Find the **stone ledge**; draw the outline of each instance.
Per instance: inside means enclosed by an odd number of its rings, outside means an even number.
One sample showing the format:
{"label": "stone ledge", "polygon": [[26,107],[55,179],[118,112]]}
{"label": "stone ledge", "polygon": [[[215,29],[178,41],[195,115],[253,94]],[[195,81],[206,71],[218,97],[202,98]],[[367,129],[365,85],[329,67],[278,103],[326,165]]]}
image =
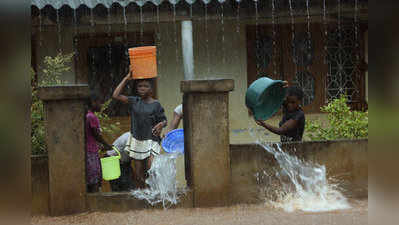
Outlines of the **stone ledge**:
{"label": "stone ledge", "polygon": [[181,81],[181,92],[185,93],[194,92],[228,92],[234,90],[234,80],[230,79],[216,79],[212,80],[187,80]]}
{"label": "stone ledge", "polygon": [[[115,192],[103,193],[98,193],[86,194],[86,202],[87,210],[90,211],[115,212],[123,212],[132,210],[153,209],[162,209],[163,207],[162,203],[152,206],[144,200],[140,200],[135,198],[128,192]],[[180,193],[179,196],[179,202],[175,205],[170,206],[170,208],[193,208],[193,198],[192,193],[193,192],[189,191],[184,194]]]}
{"label": "stone ledge", "polygon": [[[338,185],[339,189],[346,197],[356,199],[368,198],[368,139],[359,139],[357,140],[342,140],[286,143],[282,145],[283,150],[288,153],[306,161],[324,165],[327,171],[327,179],[334,178],[333,182]],[[263,182],[273,182],[273,179],[258,181],[254,175],[259,172],[266,172],[266,174],[274,174],[279,165],[275,158],[261,146],[256,144],[231,144],[230,149],[232,184],[231,204],[256,204],[264,202],[264,193],[273,189],[268,188],[274,186]],[[260,181],[263,185],[258,185]]]}
{"label": "stone ledge", "polygon": [[38,90],[38,95],[41,100],[46,101],[56,100],[73,99],[80,99],[87,98],[89,95],[89,89],[88,85],[82,84],[78,84],[76,85],[72,85],[52,86],[40,87]]}

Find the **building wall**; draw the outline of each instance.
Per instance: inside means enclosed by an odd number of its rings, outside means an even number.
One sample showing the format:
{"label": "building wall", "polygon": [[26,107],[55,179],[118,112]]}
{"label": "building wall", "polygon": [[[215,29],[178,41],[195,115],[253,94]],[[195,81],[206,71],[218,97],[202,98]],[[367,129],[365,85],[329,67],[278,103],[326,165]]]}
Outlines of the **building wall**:
{"label": "building wall", "polygon": [[[194,69],[196,79],[210,79],[227,78],[235,80],[235,90],[230,93],[229,111],[231,136],[231,143],[235,144],[242,143],[250,143],[254,141],[247,129],[255,128],[259,129],[248,115],[245,105],[245,94],[247,87],[247,58],[245,22],[241,22],[239,27],[235,20],[225,20],[223,28],[219,20],[208,20],[208,31],[206,32],[204,20],[195,20],[193,24],[194,58]],[[180,81],[184,79],[181,43],[180,22],[162,22],[160,28],[160,42],[157,44],[158,48],[158,71],[159,75],[158,80],[158,97],[165,109],[168,118],[172,120],[173,110],[182,100],[182,95],[180,92]],[[43,60],[45,56],[53,56],[57,54],[59,47],[58,35],[56,26],[47,26],[43,27],[38,39],[42,39],[42,46],[36,41],[36,60],[38,63],[38,69],[43,68]],[[73,52],[74,26],[62,26],[60,33],[62,50],[65,53]],[[78,33],[101,32],[107,32],[108,27],[105,25],[98,25],[93,27],[87,26],[83,26],[79,27]],[[69,83],[75,83],[75,66],[72,65],[71,71],[64,74],[62,78]],[[157,24],[151,23],[146,23],[143,27],[144,31],[154,31],[158,28]],[[140,25],[134,24],[129,24],[126,32],[140,32]],[[264,137],[271,141],[279,141],[279,136],[268,133]],[[123,26],[113,24],[111,32],[124,32]],[[307,115],[307,119],[316,118],[324,118],[323,114]],[[272,124],[277,125],[280,118],[280,115],[270,120]],[[122,133],[128,126],[128,121],[121,119],[124,123]],[[207,45],[207,35],[208,33],[208,48]]]}

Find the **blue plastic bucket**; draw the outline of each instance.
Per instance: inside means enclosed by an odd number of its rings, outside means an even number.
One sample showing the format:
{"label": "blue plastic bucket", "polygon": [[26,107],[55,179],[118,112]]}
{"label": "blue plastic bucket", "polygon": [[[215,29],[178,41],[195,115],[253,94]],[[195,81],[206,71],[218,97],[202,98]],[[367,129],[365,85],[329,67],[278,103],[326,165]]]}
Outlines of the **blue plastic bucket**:
{"label": "blue plastic bucket", "polygon": [[163,139],[161,144],[165,152],[170,153],[175,153],[184,154],[184,133],[183,129],[175,129],[166,134],[165,138]]}
{"label": "blue plastic bucket", "polygon": [[273,80],[266,77],[262,77],[251,84],[248,89],[246,93],[246,105],[252,112],[256,120],[266,120],[272,116],[278,111],[284,100],[286,95],[286,88],[283,88],[283,81],[279,80]]}

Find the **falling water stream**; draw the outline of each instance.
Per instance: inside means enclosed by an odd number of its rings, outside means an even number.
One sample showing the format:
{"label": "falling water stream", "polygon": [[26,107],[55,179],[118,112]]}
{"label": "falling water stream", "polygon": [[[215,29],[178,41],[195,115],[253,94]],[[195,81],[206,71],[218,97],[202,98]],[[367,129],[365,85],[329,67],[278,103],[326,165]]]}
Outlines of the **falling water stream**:
{"label": "falling water stream", "polygon": [[123,13],[124,29],[124,42],[127,43],[127,33],[128,27],[127,18],[126,11],[126,7],[127,6],[123,7]]}
{"label": "falling water stream", "polygon": [[210,75],[210,57],[209,46],[209,42],[208,25],[208,5],[206,5],[210,2],[205,2],[205,25],[206,47],[207,63],[207,75]]}
{"label": "falling water stream", "polygon": [[39,35],[38,33],[39,39],[39,45],[41,48],[42,44],[42,13],[40,9],[39,10]]}
{"label": "falling water stream", "polygon": [[310,0],[306,0],[306,4],[307,20],[307,34],[310,41],[311,39],[311,32],[310,27],[311,23],[310,10]]}
{"label": "falling water stream", "polygon": [[222,44],[221,42],[222,48],[222,65],[224,68],[225,62],[225,34],[224,17],[224,4],[225,0],[219,0],[219,2],[221,6],[221,24],[222,40]]}
{"label": "falling water stream", "polygon": [[[275,173],[277,174],[268,174],[263,170],[263,178],[261,173],[256,173],[256,179],[264,179],[264,176],[270,178],[272,177],[279,182],[279,187],[273,191],[277,194],[277,198],[273,199],[266,199],[267,203],[275,207],[284,209],[286,211],[291,212],[297,210],[316,212],[328,211],[342,209],[348,209],[350,206],[346,198],[338,191],[337,186],[328,182],[326,175],[326,170],[325,166],[305,161],[300,159],[294,155],[291,155],[286,152],[284,152],[280,144],[274,144],[263,142],[260,136],[256,133],[255,129],[250,129],[250,135],[254,138],[255,142],[264,148],[268,152],[273,155],[279,164],[280,170]],[[270,186],[270,182],[266,185]]]}
{"label": "falling water stream", "polygon": [[151,168],[147,171],[149,176],[146,180],[146,183],[149,187],[145,189],[140,189],[132,191],[131,194],[138,199],[142,199],[146,200],[150,205],[155,205],[161,202],[164,208],[167,208],[171,205],[178,203],[179,198],[179,194],[184,194],[186,190],[182,189],[180,193],[178,191],[176,177],[176,159],[180,156],[177,154],[161,154],[154,157]]}
{"label": "falling water stream", "polygon": [[79,59],[78,42],[78,33],[77,16],[77,11],[75,8],[73,12],[74,33],[73,43],[74,53],[74,57],[77,64]]}
{"label": "falling water stream", "polygon": [[159,5],[157,5],[156,8],[157,24],[157,35],[156,33],[157,41],[157,56],[158,54],[157,60],[159,67],[162,65],[161,48],[161,33],[160,18]]}
{"label": "falling water stream", "polygon": [[275,0],[273,0],[271,1],[272,7],[272,42],[273,48],[272,52],[273,66],[273,74],[276,79],[277,77],[277,65],[276,61],[277,53],[277,47],[276,43],[277,39],[276,32],[276,15]]}
{"label": "falling water stream", "polygon": [[[256,55],[258,56],[260,49],[260,38],[258,29],[258,0],[254,0],[255,8],[255,30],[256,48]],[[259,77],[260,67],[260,60],[256,60],[256,70]]]}
{"label": "falling water stream", "polygon": [[91,32],[94,37],[94,31],[95,33],[94,26],[94,13],[92,8],[90,8],[90,25],[92,30],[91,31]]}
{"label": "falling water stream", "polygon": [[[337,79],[339,83],[339,94],[347,94],[345,93],[344,93],[342,88],[343,86],[343,82],[344,82],[342,78],[343,76],[343,63],[342,54],[338,54],[338,66]],[[342,35],[341,16],[341,0],[337,0],[338,2],[338,49],[343,49],[342,43],[341,41],[343,40]]]}
{"label": "falling water stream", "polygon": [[307,46],[308,50],[307,53],[308,51],[309,57],[308,55],[309,59],[311,57],[310,55],[311,49],[310,49],[312,45],[312,41],[311,28],[310,29],[311,24],[310,9],[310,0],[306,0],[306,4],[307,20],[306,18],[307,22],[307,42],[308,42],[306,46]]}
{"label": "falling water stream", "polygon": [[356,60],[356,64],[358,64],[360,59],[359,52],[358,34],[358,25],[359,27],[358,18],[358,0],[355,0],[355,9],[354,22],[354,26],[355,36],[354,34],[355,44]]}
{"label": "falling water stream", "polygon": [[[291,31],[292,39],[291,48],[293,51],[293,45],[295,38],[295,25],[294,16],[293,3],[292,1],[294,0],[289,0],[289,7],[291,22]],[[295,67],[295,74],[296,74],[298,70],[297,65],[294,61]],[[295,60],[294,57],[293,60]]]}
{"label": "falling water stream", "polygon": [[[94,14],[93,9],[93,8],[90,8],[90,38],[94,38],[95,34]],[[95,60],[96,60],[94,52],[92,52],[91,55],[91,62],[92,60],[91,67],[91,72],[92,76],[91,77],[95,78],[97,73],[96,64]]]}
{"label": "falling water stream", "polygon": [[[175,3],[172,4],[173,8],[173,20],[174,32],[174,36],[175,54],[175,59],[176,65],[179,65],[179,50],[177,38],[177,29],[176,12],[176,3]],[[175,67],[176,71],[175,70],[176,74],[179,72],[179,67],[177,66]]]}
{"label": "falling water stream", "polygon": [[108,57],[108,62],[110,70],[110,77],[113,78],[112,61],[112,26],[110,7],[108,8],[107,9],[107,27],[108,45],[108,49],[107,53]]}
{"label": "falling water stream", "polygon": [[58,40],[58,44],[59,52],[62,52],[62,42],[61,27],[60,17],[59,13],[59,9],[57,9],[56,12],[56,16],[57,30]]}
{"label": "falling water stream", "polygon": [[76,36],[78,33],[77,17],[77,13],[76,11],[78,10],[74,9],[73,14],[74,29],[74,35]]}
{"label": "falling water stream", "polygon": [[237,2],[237,6],[236,21],[236,30],[237,34],[240,34],[240,6],[241,0],[240,0]]}
{"label": "falling water stream", "polygon": [[143,34],[144,36],[144,31],[143,18],[143,14],[142,5],[140,5],[140,41],[141,45],[144,45]]}
{"label": "falling water stream", "polygon": [[327,11],[326,0],[323,0],[323,27],[324,47],[324,58],[323,60],[324,64],[327,64],[327,57],[328,51],[327,47],[328,43],[328,34],[327,17]]}
{"label": "falling water stream", "polygon": [[[123,28],[124,26],[123,33],[124,34],[123,43],[125,51],[124,56],[126,61],[129,61],[128,47],[128,25],[127,14],[126,10],[127,6],[124,6],[122,10],[123,16]],[[129,70],[128,67],[127,70]]]}
{"label": "falling water stream", "polygon": [[189,4],[190,6],[189,5],[190,9],[190,19],[194,18],[193,17],[193,5],[191,4]]}
{"label": "falling water stream", "polygon": [[[236,29],[237,37],[241,38],[240,37],[240,25],[241,27],[240,20],[240,6],[241,0],[237,0],[237,4],[236,21]],[[241,50],[239,48],[235,48],[236,50],[236,54],[235,52],[236,58],[236,62],[239,62],[240,60],[240,54]]]}

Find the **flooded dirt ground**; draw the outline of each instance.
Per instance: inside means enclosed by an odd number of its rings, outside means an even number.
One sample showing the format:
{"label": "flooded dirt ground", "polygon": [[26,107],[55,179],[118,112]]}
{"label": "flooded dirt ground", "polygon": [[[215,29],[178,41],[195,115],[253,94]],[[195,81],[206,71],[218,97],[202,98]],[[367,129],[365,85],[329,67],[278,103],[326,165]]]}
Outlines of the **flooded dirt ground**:
{"label": "flooded dirt ground", "polygon": [[273,209],[267,207],[263,205],[241,205],[229,207],[211,208],[179,209],[157,210],[148,210],[132,211],[120,213],[101,213],[103,212],[86,213],[73,216],[55,217],[32,217],[31,224],[55,225],[68,224],[118,225],[132,224],[155,225],[200,225],[204,224],[215,225],[262,224],[275,225],[360,225],[368,224],[368,203],[367,199],[364,200],[351,200],[352,209],[320,213],[313,213],[299,212],[288,213],[281,210]]}

